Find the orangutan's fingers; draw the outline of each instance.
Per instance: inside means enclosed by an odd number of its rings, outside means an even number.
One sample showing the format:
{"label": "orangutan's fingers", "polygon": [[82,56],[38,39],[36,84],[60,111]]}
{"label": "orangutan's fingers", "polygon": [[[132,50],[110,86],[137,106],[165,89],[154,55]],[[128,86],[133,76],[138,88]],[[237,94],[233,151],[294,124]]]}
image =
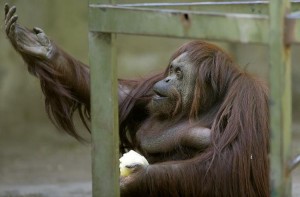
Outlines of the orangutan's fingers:
{"label": "orangutan's fingers", "polygon": [[10,20],[12,16],[16,13],[16,7],[14,6],[10,8],[7,13],[5,19],[5,24],[7,24]]}
{"label": "orangutan's fingers", "polygon": [[14,16],[10,18],[11,19],[7,22],[6,29],[6,34],[8,35],[13,32],[10,31],[14,29],[10,27],[13,25],[15,26],[15,22],[17,21],[18,17],[19,16],[15,15]]}
{"label": "orangutan's fingers", "polygon": [[13,23],[10,28],[9,33],[14,32],[15,31],[16,23]]}
{"label": "orangutan's fingers", "polygon": [[43,33],[45,32],[40,28],[38,27],[34,27],[33,30],[36,34]]}
{"label": "orangutan's fingers", "polygon": [[5,7],[5,19],[6,21],[6,17],[9,10],[9,6],[6,2]]}

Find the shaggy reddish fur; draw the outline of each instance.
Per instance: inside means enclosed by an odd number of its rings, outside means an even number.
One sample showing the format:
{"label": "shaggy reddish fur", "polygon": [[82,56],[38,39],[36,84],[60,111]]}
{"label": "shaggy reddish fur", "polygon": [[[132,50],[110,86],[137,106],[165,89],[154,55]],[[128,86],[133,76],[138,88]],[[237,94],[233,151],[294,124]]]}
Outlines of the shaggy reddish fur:
{"label": "shaggy reddish fur", "polygon": [[[207,42],[195,41],[186,44],[179,48],[171,58],[170,62],[183,53],[187,52],[197,75],[196,86],[188,118],[193,122],[211,129],[211,145],[203,151],[186,159],[168,160],[162,155],[149,165],[147,169],[138,171],[133,177],[133,181],[120,191],[123,196],[170,196],[174,197],[191,196],[210,196],[223,197],[235,196],[264,197],[269,196],[269,164],[268,160],[269,142],[269,114],[267,89],[259,80],[238,68],[229,56],[219,48]],[[39,77],[43,91],[46,97],[46,110],[54,122],[68,133],[76,138],[81,139],[74,126],[72,116],[78,108],[83,121],[90,119],[89,70],[86,66],[65,53],[57,47],[56,52],[51,61],[29,56],[21,53],[28,65],[30,72]],[[151,121],[158,121],[153,118],[147,107],[153,95],[152,88],[155,83],[166,76],[166,71],[157,75],[141,80],[119,80],[119,83],[132,88],[127,97],[120,102],[120,151],[124,152],[129,149],[136,149],[143,152],[136,140],[136,133],[143,124],[151,124]],[[174,124],[181,119],[170,119],[170,124]]]}

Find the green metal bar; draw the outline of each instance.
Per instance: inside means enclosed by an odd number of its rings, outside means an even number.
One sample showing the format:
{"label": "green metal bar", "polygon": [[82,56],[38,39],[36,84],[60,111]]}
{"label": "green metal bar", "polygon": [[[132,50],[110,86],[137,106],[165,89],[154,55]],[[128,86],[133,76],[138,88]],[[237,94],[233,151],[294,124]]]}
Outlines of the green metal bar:
{"label": "green metal bar", "polygon": [[[90,29],[89,38],[89,50],[91,73],[91,103],[92,125],[92,163],[93,197],[107,196],[111,197],[115,197],[119,196],[119,150],[118,127],[118,106],[117,83],[117,73],[115,51],[115,35],[108,33],[103,33],[95,32]],[[98,19],[91,15],[89,17],[90,24]],[[98,1],[95,0],[90,0],[94,3]]]}
{"label": "green metal bar", "polygon": [[288,173],[288,162],[290,155],[291,133],[291,62],[290,46],[286,44],[285,33],[285,16],[289,11],[290,5],[288,0],[274,0],[270,2],[270,38],[269,42],[270,58],[270,73],[271,99],[270,103],[271,143],[271,180],[270,180],[272,192],[271,193],[273,197],[291,196],[291,180]]}
{"label": "green metal bar", "polygon": [[269,26],[268,17],[264,15],[234,14],[226,14],[202,12],[175,10],[163,10],[139,8],[130,8],[108,5],[90,5],[91,17],[99,19],[90,23],[90,28],[92,31],[111,32],[121,34],[127,34],[171,37],[204,39],[209,40],[215,40],[248,43],[260,43],[267,44],[269,39],[269,33],[268,28]]}
{"label": "green metal bar", "polygon": [[[184,10],[205,11],[223,13],[237,13],[260,14],[268,14],[269,12],[269,1],[229,1],[227,2],[196,2],[174,3],[146,3],[124,4],[117,4],[118,6],[127,7],[153,8],[166,9],[177,9]],[[292,6],[291,11],[299,11],[300,9],[300,1],[298,0],[293,0],[295,1],[291,1]]]}
{"label": "green metal bar", "polygon": [[205,11],[223,13],[239,13],[260,14],[268,14],[268,4],[266,1],[260,2],[262,1],[252,1],[250,2],[202,2],[180,3],[151,3],[129,4],[118,4],[118,6],[129,7],[151,8],[168,9],[193,10],[194,11]]}
{"label": "green metal bar", "polygon": [[115,47],[113,41],[114,38],[109,34],[105,34],[90,32],[89,36],[90,50],[91,82],[91,99],[92,103],[91,107],[92,111],[92,160],[93,194],[94,197],[105,196],[119,196],[119,169],[118,164],[119,154],[118,150],[119,146],[118,137],[118,109],[116,77],[117,76],[116,67],[114,61],[115,57],[113,50]]}
{"label": "green metal bar", "polygon": [[129,7],[153,8],[166,9],[176,9],[185,10],[202,11],[206,11],[222,13],[241,13],[262,14],[267,14],[268,12],[268,6],[267,2],[259,2],[253,1],[255,2],[203,2],[181,3],[156,3],[134,4],[118,4],[118,6]]}

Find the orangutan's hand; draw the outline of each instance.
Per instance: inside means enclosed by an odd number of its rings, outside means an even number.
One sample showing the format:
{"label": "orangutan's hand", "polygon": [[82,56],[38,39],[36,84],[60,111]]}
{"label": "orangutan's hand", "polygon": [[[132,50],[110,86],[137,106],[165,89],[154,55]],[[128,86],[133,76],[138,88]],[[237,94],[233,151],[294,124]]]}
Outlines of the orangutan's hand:
{"label": "orangutan's hand", "polygon": [[35,27],[32,31],[24,27],[20,26],[17,22],[18,16],[14,13],[16,13],[16,6],[9,7],[7,3],[5,6],[5,30],[8,37],[12,44],[18,52],[24,55],[28,55],[45,59],[50,59],[54,50],[50,40],[48,38],[42,29]]}

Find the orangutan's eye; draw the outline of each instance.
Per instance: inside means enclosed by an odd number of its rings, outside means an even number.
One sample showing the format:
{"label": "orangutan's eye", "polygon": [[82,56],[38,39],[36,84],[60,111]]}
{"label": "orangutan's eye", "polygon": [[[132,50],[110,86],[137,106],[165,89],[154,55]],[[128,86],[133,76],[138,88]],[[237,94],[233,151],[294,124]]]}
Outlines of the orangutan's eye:
{"label": "orangutan's eye", "polygon": [[172,75],[174,71],[172,64],[169,69],[169,75]]}
{"label": "orangutan's eye", "polygon": [[182,70],[179,68],[178,68],[174,71],[176,72],[176,76],[178,79],[182,79],[183,75]]}

